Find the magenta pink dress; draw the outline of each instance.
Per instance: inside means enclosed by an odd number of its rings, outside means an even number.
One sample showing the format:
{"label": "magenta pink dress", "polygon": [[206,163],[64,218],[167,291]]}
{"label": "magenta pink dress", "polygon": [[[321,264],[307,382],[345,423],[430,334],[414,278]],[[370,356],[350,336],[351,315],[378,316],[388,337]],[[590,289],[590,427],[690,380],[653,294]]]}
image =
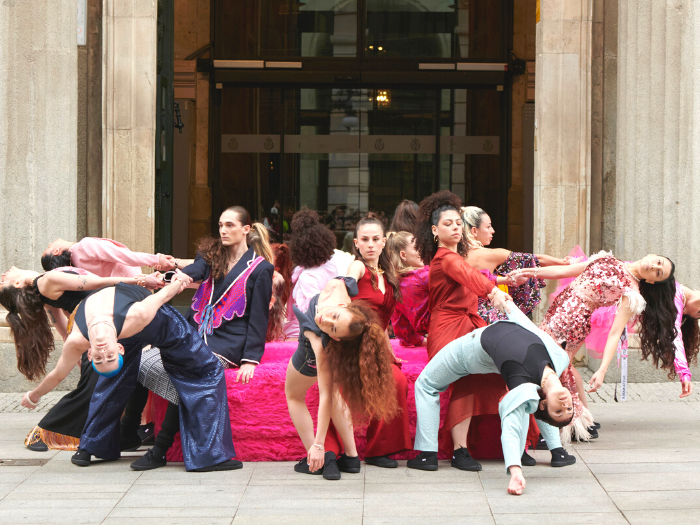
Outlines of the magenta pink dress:
{"label": "magenta pink dress", "polygon": [[430,319],[429,308],[429,265],[405,273],[401,276],[400,289],[402,296],[402,302],[397,302],[391,320],[395,336],[400,340],[402,346],[422,346],[423,338],[428,332]]}

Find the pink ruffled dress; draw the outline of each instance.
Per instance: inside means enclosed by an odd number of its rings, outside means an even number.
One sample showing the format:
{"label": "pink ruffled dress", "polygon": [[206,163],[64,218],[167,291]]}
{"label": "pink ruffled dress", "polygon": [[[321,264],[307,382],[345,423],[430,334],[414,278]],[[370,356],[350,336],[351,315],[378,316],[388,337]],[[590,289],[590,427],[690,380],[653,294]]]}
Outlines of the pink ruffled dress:
{"label": "pink ruffled dress", "polygon": [[402,296],[402,302],[397,302],[391,320],[395,336],[399,339],[402,346],[410,347],[422,345],[423,337],[428,333],[430,314],[428,306],[429,302],[429,265],[410,271],[401,276],[400,289]]}
{"label": "pink ruffled dress", "polygon": [[675,325],[677,334],[674,340],[675,351],[674,368],[681,382],[691,382],[692,375],[689,369],[681,331],[681,327],[685,302],[685,297],[681,283],[676,283],[676,292],[674,298],[674,302],[677,309],[677,315]]}

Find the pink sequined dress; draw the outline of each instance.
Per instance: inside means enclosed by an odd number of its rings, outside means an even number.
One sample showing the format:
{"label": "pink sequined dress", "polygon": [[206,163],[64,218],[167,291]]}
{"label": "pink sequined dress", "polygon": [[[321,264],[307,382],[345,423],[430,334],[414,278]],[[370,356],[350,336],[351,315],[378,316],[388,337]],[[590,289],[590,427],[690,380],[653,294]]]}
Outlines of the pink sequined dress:
{"label": "pink sequined dress", "polygon": [[624,295],[630,299],[630,308],[634,316],[641,314],[647,304],[640,293],[638,280],[628,271],[625,263],[617,259],[608,253],[602,252],[591,257],[585,270],[554,299],[540,327],[559,343],[567,342],[566,349],[572,357],[591,330],[591,318],[595,310],[602,307],[617,306]]}

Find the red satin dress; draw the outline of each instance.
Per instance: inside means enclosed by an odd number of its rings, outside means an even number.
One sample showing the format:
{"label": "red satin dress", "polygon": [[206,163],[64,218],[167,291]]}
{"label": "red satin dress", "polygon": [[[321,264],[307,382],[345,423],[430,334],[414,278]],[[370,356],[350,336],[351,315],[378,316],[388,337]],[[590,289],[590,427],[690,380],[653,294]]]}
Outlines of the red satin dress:
{"label": "red satin dress", "polygon": [[[433,358],[446,344],[488,324],[478,315],[478,298],[487,296],[495,285],[465,261],[459,254],[440,247],[430,265],[429,284],[430,295],[429,306],[431,314],[427,348],[429,360]],[[478,458],[502,457],[500,438],[500,419],[498,415],[498,403],[508,390],[500,374],[480,374],[462,377],[450,387],[450,399],[440,438],[440,453],[451,455],[452,449],[451,428],[472,416],[467,443],[471,455]]]}
{"label": "red satin dress", "polygon": [[[395,362],[392,369],[396,387],[397,402],[401,412],[390,421],[371,419],[366,431],[367,445],[365,451],[365,457],[383,456],[399,453],[413,448],[409,419],[409,413],[407,401],[408,389],[407,379]],[[363,277],[359,279],[358,284],[359,293],[351,300],[364,300],[377,312],[382,329],[386,331],[395,308],[395,301],[392,286],[384,279],[386,293],[382,293],[379,289],[374,289],[371,282],[371,273],[367,268]],[[325,443],[325,450],[334,452],[339,455],[342,445],[331,423]]]}

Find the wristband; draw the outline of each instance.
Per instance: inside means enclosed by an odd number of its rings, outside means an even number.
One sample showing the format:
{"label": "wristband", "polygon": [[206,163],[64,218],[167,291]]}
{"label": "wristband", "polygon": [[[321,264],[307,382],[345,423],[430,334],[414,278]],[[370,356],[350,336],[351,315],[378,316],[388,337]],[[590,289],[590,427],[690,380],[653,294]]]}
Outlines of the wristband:
{"label": "wristband", "polygon": [[324,449],[324,445],[320,445],[315,443],[312,445],[318,449],[318,450],[322,450]]}
{"label": "wristband", "polygon": [[30,391],[27,391],[26,396],[29,403],[35,407],[39,404],[38,403],[37,401],[36,403],[32,401],[30,395]]}

